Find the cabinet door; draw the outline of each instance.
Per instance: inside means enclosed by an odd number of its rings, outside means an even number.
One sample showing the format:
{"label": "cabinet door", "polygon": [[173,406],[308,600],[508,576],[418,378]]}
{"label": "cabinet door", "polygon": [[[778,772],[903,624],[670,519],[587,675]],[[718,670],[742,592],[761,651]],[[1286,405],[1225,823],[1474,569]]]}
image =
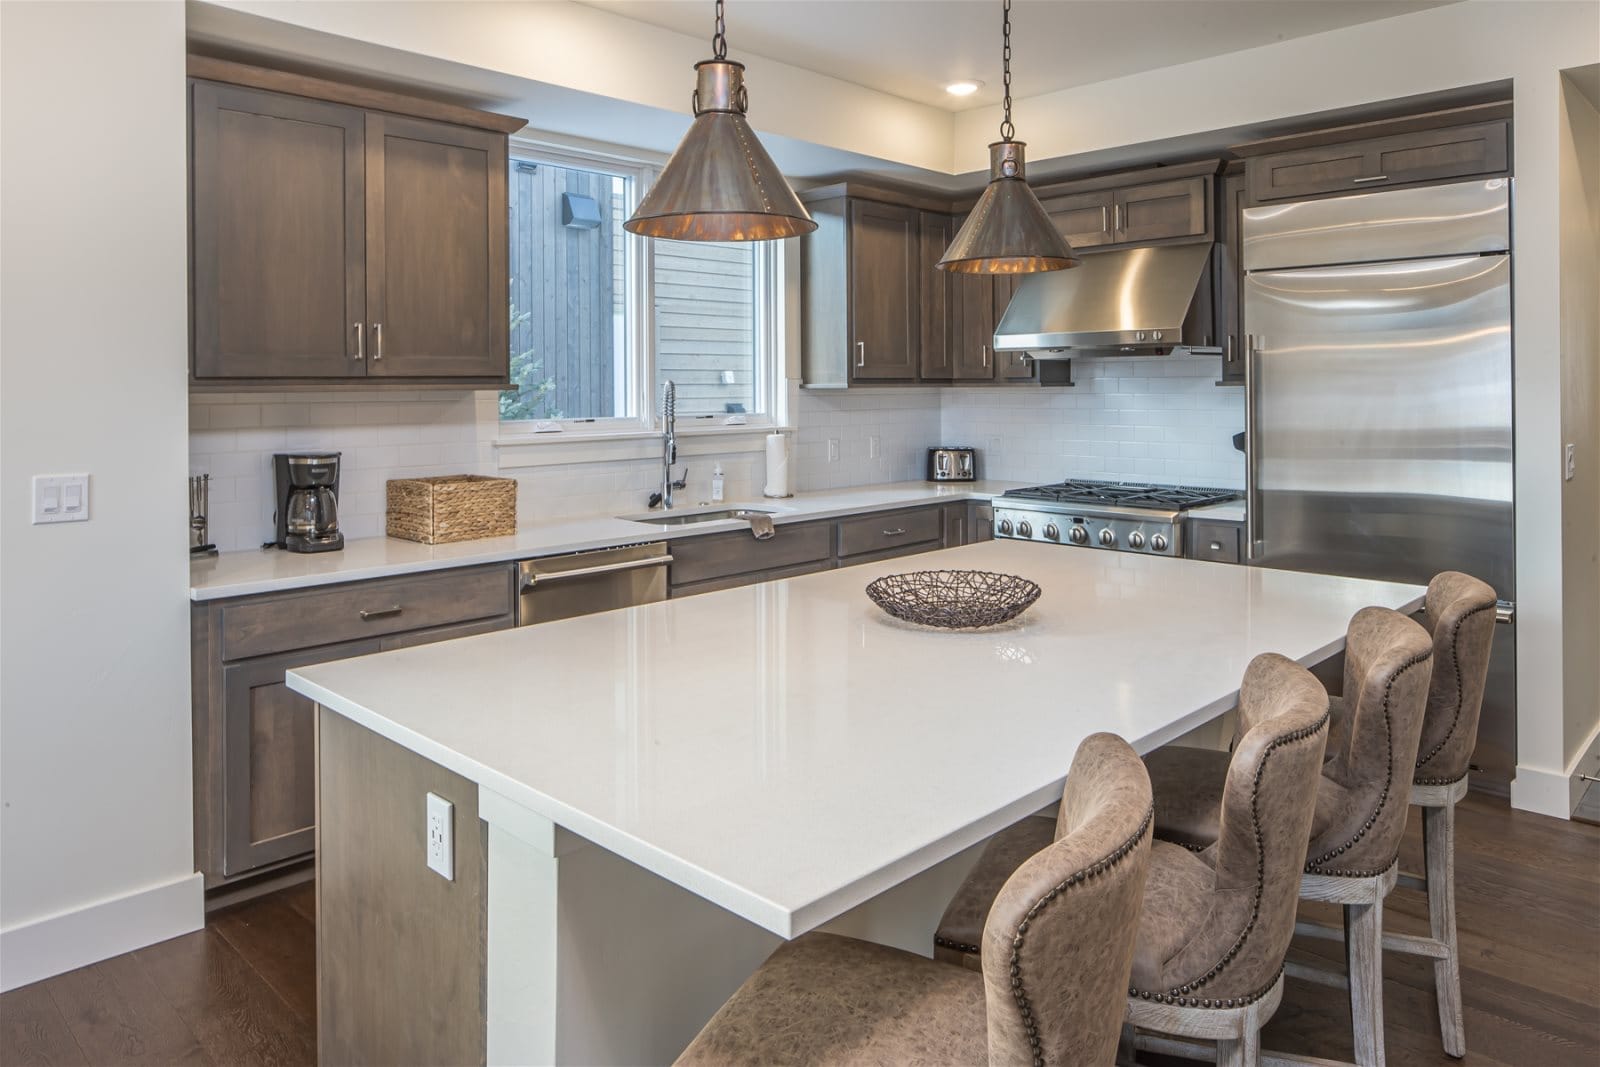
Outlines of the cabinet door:
{"label": "cabinet door", "polygon": [[991,503],[974,501],[969,506],[968,535],[970,544],[993,540],[993,509]]}
{"label": "cabinet door", "polygon": [[915,380],[918,368],[918,313],[920,245],[918,212],[912,208],[853,199],[850,204],[850,240],[851,376],[853,380]]}
{"label": "cabinet door", "polygon": [[952,376],[949,298],[952,275],[937,268],[937,263],[952,240],[953,228],[950,216],[922,210],[919,214],[920,243],[919,282],[920,302],[919,367],[920,377],[926,380],[949,380]]}
{"label": "cabinet door", "polygon": [[495,133],[369,112],[366,121],[367,302],[369,327],[369,375],[390,378],[425,377],[506,381],[509,370],[508,218],[506,137]]}
{"label": "cabinet door", "polygon": [[378,642],[368,641],[232,664],[223,668],[224,739],[222,800],[224,812],[223,873],[229,877],[272,863],[313,852],[315,812],[315,704],[287,688],[284,673],[299,666],[378,652]]}
{"label": "cabinet door", "polygon": [[[1008,380],[1031,380],[1034,376],[1034,361],[1023,352],[1005,351],[995,354],[996,378]],[[996,329],[1021,281],[1020,275],[996,275],[993,280],[993,319]]]}
{"label": "cabinet door", "polygon": [[1218,220],[1219,240],[1213,262],[1214,305],[1217,317],[1215,325],[1217,339],[1223,350],[1220,381],[1226,384],[1244,384],[1244,356],[1241,222],[1248,187],[1243,172],[1223,177]]}
{"label": "cabinet door", "polygon": [[995,360],[992,348],[995,324],[994,305],[994,279],[989,275],[957,274],[952,276],[952,298],[953,308],[951,338],[953,349],[951,358],[954,380],[993,380],[995,373]]}
{"label": "cabinet door", "polygon": [[1113,225],[1116,243],[1133,243],[1204,235],[1206,231],[1206,180],[1202,176],[1165,182],[1154,183],[1116,190],[1113,199]]}
{"label": "cabinet door", "polygon": [[192,88],[191,238],[193,375],[198,379],[351,377],[365,374],[357,332],[365,317],[363,204],[364,118],[360,110],[309,99],[197,81]]}
{"label": "cabinet door", "polygon": [[1504,120],[1486,123],[1416,131],[1385,137],[1251,157],[1248,164],[1250,194],[1257,203],[1341,192],[1352,193],[1415,182],[1427,182],[1506,173],[1510,161],[1509,126]]}
{"label": "cabinet door", "polygon": [[1092,247],[1112,243],[1114,239],[1112,226],[1113,196],[1109,189],[1052,197],[1042,200],[1042,204],[1054,225],[1074,249]]}

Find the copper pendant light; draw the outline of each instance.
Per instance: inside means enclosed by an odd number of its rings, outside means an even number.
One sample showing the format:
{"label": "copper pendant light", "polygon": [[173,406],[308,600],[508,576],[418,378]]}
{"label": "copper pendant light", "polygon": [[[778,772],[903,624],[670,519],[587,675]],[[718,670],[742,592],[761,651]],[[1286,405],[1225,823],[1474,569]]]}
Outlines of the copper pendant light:
{"label": "copper pendant light", "polygon": [[1014,140],[1014,127],[1011,120],[1010,25],[1011,0],[1003,0],[1004,115],[1000,130],[1001,140],[990,145],[990,180],[982,195],[937,266],[946,271],[977,274],[1012,274],[1049,271],[1075,267],[1082,262],[1065,239],[1055,228],[1025,179],[1024,143]]}
{"label": "copper pendant light", "polygon": [[694,241],[742,241],[782,239],[808,233],[817,227],[746,121],[747,99],[741,63],[727,60],[722,0],[716,0],[716,25],[713,41],[715,58],[698,63],[693,124],[624,228],[647,237]]}

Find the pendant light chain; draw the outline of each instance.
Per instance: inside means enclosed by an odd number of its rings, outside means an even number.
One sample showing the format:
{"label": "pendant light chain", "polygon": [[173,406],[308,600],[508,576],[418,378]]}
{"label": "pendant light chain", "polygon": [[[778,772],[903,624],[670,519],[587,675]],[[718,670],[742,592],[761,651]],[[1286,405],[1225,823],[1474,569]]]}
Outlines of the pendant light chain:
{"label": "pendant light chain", "polygon": [[715,28],[713,40],[713,50],[714,58],[718,60],[725,60],[727,55],[727,48],[725,36],[724,0],[715,0]]}
{"label": "pendant light chain", "polygon": [[[1011,0],[1003,0],[1003,121],[1000,128],[1002,141],[1013,141],[1015,132],[1011,116],[1011,25],[1010,20]],[[722,0],[718,0],[719,11]]]}

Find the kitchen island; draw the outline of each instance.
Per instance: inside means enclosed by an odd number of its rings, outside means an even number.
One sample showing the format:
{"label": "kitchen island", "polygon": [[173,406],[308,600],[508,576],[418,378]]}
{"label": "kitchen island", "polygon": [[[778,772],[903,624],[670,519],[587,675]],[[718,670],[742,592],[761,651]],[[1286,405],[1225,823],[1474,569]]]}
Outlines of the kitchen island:
{"label": "kitchen island", "polygon": [[[990,542],[887,562],[294,670],[288,685],[319,704],[319,1037],[324,1063],[414,1058],[499,1062],[667,1062],[778,941],[823,926],[927,953],[942,905],[988,835],[1055,802],[1079,741],[1108,729],[1146,753],[1229,710],[1249,659],[1273,650],[1310,665],[1340,651],[1349,616],[1369,603],[1413,611],[1425,590],[1414,586],[1015,542]],[[933,632],[888,619],[861,592],[880,573],[965,566],[1025,575],[1043,587],[1041,600],[1014,624],[980,633]],[[426,868],[425,793],[453,802],[454,881]]]}

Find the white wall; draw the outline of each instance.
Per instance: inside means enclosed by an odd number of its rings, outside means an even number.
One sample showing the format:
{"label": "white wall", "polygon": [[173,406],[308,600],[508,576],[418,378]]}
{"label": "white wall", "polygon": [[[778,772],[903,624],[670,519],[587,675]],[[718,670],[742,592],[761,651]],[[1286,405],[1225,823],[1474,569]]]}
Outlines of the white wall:
{"label": "white wall", "polygon": [[[0,329],[0,662],[0,986],[9,987],[197,928],[202,920],[201,889],[192,856],[185,468],[186,321],[184,12],[180,3],[5,3],[0,6],[0,283],[5,307]],[[90,520],[80,525],[29,525],[30,475],[60,472],[91,474]]]}
{"label": "white wall", "polygon": [[[1559,173],[1562,81],[1558,72],[1600,61],[1600,3],[1472,0],[1020,101],[1015,118],[1036,160],[1264,123],[1272,120],[1509,79],[1513,84],[1515,114],[1514,295],[1517,605],[1518,773],[1511,792],[1514,805],[1564,817],[1572,810],[1566,752],[1561,461],[1562,405]],[[998,112],[981,108],[956,116],[956,170],[976,170]]]}
{"label": "white wall", "polygon": [[1232,436],[1244,428],[1243,389],[1217,386],[1220,356],[1079,359],[1072,364],[1075,386],[1042,388],[958,388],[943,390],[941,436],[945,443],[978,447],[984,478],[1041,483],[1071,477],[1244,488],[1244,455],[1233,448]]}
{"label": "white wall", "polygon": [[1563,116],[1560,147],[1562,439],[1576,446],[1578,461],[1576,476],[1564,485],[1562,506],[1563,608],[1565,685],[1564,756],[1568,766],[1592,774],[1600,773],[1593,758],[1579,766],[1600,728],[1600,111],[1570,80],[1562,79]]}

